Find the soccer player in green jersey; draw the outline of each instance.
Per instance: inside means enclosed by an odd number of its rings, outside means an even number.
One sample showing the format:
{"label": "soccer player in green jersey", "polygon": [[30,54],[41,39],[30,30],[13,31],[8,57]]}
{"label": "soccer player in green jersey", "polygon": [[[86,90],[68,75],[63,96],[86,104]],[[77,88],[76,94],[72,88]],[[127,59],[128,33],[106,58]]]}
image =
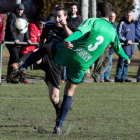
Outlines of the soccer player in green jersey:
{"label": "soccer player in green jersey", "polygon": [[74,33],[67,38],[62,42],[55,44],[57,43],[51,43],[47,44],[42,47],[36,52],[31,55],[19,69],[16,73],[17,75],[21,73],[26,75],[26,68],[30,65],[38,60],[46,54],[46,53],[53,56],[54,62],[67,67],[67,72],[68,80],[67,80],[64,92],[64,96],[58,121],[56,124],[54,133],[59,134],[61,134],[61,128],[64,121],[71,106],[72,102],[72,97],[74,93],[75,89],[77,85],[82,79],[84,75],[86,70],[91,66],[96,59],[100,57],[108,45],[111,44],[115,52],[119,55],[125,59],[125,63],[129,64],[130,62],[129,58],[128,57],[124,52],[122,48],[116,32],[114,28],[111,24],[109,20],[109,16],[110,16],[112,10],[112,6],[109,2],[103,1],[97,3],[97,17],[99,18],[92,18],[88,19],[81,24]]}

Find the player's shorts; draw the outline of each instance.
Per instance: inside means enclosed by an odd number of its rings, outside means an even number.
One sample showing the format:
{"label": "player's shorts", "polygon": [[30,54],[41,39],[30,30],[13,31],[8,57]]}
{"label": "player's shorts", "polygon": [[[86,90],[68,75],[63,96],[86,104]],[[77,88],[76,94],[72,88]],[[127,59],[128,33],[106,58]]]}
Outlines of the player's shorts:
{"label": "player's shorts", "polygon": [[[47,55],[45,55],[42,59],[42,61],[39,65],[35,63],[35,64],[32,65],[36,68],[34,69],[43,69],[41,70],[45,71],[45,81],[47,84],[47,81],[50,81],[51,84],[58,89],[60,89],[60,82],[63,69],[63,66],[61,66],[55,63],[54,62],[52,58],[53,57],[51,57]],[[30,52],[26,54],[21,57],[20,60],[21,61],[24,63],[24,61],[34,52]]]}
{"label": "player's shorts", "polygon": [[69,81],[74,84],[78,84],[80,81],[81,83],[81,81],[85,74],[85,71],[81,71],[77,70],[71,62],[66,58],[64,50],[64,47],[59,46],[58,44],[54,43],[52,46],[52,50],[56,50],[53,52],[55,52],[53,58],[55,63],[60,64],[58,65],[66,66],[67,68],[67,76]]}
{"label": "player's shorts", "polygon": [[45,71],[45,81],[47,84],[47,81],[50,81],[51,84],[58,89],[60,89],[60,82],[63,69],[63,66],[61,66],[57,64],[53,61],[52,57],[48,55],[45,55],[42,59],[42,61],[40,65],[39,64],[39,68]]}

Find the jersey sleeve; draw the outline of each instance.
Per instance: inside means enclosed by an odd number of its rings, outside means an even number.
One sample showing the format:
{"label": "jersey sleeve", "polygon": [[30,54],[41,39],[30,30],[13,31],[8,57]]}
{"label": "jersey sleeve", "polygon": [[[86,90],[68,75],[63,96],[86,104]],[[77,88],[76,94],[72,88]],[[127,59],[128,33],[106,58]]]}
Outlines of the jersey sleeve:
{"label": "jersey sleeve", "polygon": [[122,47],[117,34],[116,33],[116,37],[114,42],[112,43],[111,44],[112,47],[116,54],[117,54],[121,57],[122,57],[126,60],[127,60],[128,62],[129,58],[125,53]]}
{"label": "jersey sleeve", "polygon": [[83,34],[79,31],[77,31],[75,32],[67,38],[64,40],[69,42],[79,39],[82,35]]}
{"label": "jersey sleeve", "polygon": [[96,19],[97,18],[93,19],[92,17],[92,20],[90,19],[85,20],[82,24],[81,22],[81,24],[77,29],[78,32],[79,30],[82,34],[83,35],[89,32],[93,29],[93,24]]}

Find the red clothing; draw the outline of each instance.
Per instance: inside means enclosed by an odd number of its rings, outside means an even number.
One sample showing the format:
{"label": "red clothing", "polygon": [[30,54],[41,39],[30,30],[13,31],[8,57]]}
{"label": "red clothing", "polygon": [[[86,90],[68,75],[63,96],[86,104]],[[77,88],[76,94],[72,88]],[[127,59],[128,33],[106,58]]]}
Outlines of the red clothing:
{"label": "red clothing", "polygon": [[2,43],[4,34],[4,21],[2,15],[0,13],[0,45]]}
{"label": "red clothing", "polygon": [[[35,23],[30,23],[28,27],[29,35],[30,40],[34,43],[38,43],[40,39],[41,34],[43,29],[39,30]],[[23,46],[21,49],[20,53],[23,54],[29,53],[30,52],[36,49],[36,46]]]}

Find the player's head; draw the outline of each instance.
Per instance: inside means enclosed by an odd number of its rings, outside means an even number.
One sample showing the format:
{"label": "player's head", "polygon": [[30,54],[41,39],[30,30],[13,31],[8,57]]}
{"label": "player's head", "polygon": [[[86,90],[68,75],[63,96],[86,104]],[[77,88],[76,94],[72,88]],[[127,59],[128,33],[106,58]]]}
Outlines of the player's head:
{"label": "player's head", "polygon": [[16,7],[16,11],[19,16],[21,16],[23,14],[24,10],[24,5],[20,3],[21,4],[17,4]]}
{"label": "player's head", "polygon": [[129,22],[133,21],[133,15],[131,10],[127,10],[125,13],[125,19]]}
{"label": "player's head", "polygon": [[39,30],[43,29],[45,22],[44,18],[42,17],[38,17],[35,19],[35,23]]}
{"label": "player's head", "polygon": [[55,9],[55,22],[56,26],[61,27],[63,26],[60,24],[61,20],[66,20],[67,18],[67,10],[62,6],[57,6]]}
{"label": "player's head", "polygon": [[109,18],[109,19],[113,24],[115,21],[116,17],[116,13],[115,12],[111,12],[111,14]]}
{"label": "player's head", "polygon": [[106,1],[101,1],[97,3],[97,17],[102,17],[109,18],[110,14],[111,16],[112,8],[112,4]]}
{"label": "player's head", "polygon": [[72,3],[70,6],[70,14],[72,15],[76,15],[78,11],[78,7],[77,7],[76,3]]}

